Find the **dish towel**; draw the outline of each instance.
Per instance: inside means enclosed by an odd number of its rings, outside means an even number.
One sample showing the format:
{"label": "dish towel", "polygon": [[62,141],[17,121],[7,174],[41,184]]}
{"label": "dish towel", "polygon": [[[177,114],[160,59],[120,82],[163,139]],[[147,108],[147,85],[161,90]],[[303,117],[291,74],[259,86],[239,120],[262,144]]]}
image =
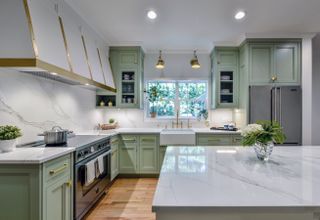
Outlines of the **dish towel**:
{"label": "dish towel", "polygon": [[103,172],[104,174],[104,155],[102,155],[97,158],[99,170],[100,172],[100,176]]}
{"label": "dish towel", "polygon": [[87,186],[88,186],[94,181],[95,177],[95,166],[96,160],[93,160],[91,161],[86,164],[85,165],[86,169],[85,184]]}

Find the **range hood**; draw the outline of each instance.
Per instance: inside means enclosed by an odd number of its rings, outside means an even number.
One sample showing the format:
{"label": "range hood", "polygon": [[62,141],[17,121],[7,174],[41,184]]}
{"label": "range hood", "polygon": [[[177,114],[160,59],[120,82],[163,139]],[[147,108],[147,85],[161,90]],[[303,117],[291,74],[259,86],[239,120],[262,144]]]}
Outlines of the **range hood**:
{"label": "range hood", "polygon": [[0,68],[10,68],[39,77],[46,78],[76,86],[87,85],[86,88],[96,88],[116,92],[113,76],[107,54],[108,48],[104,42],[96,32],[88,25],[83,20],[66,2],[60,0],[58,4],[50,0],[2,0],[0,10],[0,26],[1,30],[0,41]]}

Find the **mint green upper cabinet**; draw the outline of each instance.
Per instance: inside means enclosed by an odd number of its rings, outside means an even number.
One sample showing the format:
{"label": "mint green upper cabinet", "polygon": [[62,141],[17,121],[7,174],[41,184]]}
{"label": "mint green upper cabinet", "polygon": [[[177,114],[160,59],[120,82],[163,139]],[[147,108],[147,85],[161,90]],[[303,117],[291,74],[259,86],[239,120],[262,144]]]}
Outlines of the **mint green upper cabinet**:
{"label": "mint green upper cabinet", "polygon": [[260,84],[269,83],[271,79],[271,77],[273,66],[273,45],[266,44],[258,45],[260,44],[256,45],[250,45],[250,49],[251,71],[251,76],[250,74],[252,84]]}
{"label": "mint green upper cabinet", "polygon": [[122,135],[122,140],[120,144],[120,165],[119,170],[120,168],[120,173],[131,174],[137,173],[138,171],[137,159],[138,155],[137,150],[138,152],[138,145],[139,139],[138,141],[138,136],[130,135]]}
{"label": "mint green upper cabinet", "polygon": [[143,108],[143,92],[144,88],[143,75],[144,54],[143,50],[139,47],[110,47],[110,60],[112,69],[114,74],[117,87],[117,107],[124,108]]}
{"label": "mint green upper cabinet", "polygon": [[289,85],[296,85],[300,84],[300,77],[301,73],[300,66],[301,65],[300,56],[301,51],[300,48],[300,42],[288,42],[290,43],[285,42],[261,43],[249,43],[249,76],[249,80],[251,85],[266,85],[270,84]]}
{"label": "mint green upper cabinet", "polygon": [[212,65],[212,105],[211,105],[213,109],[218,108],[234,108],[238,106],[238,93],[239,88],[238,84],[239,78],[239,52],[238,48],[230,47],[218,47],[214,49],[211,55]]}
{"label": "mint green upper cabinet", "polygon": [[277,83],[299,83],[299,75],[298,73],[300,69],[300,65],[299,63],[300,57],[298,46],[297,44],[276,44],[274,47],[274,75],[277,77],[275,81]]}
{"label": "mint green upper cabinet", "polygon": [[156,135],[142,135],[140,136],[139,157],[139,169],[140,173],[147,173],[149,174],[154,173],[158,173],[158,139]]}

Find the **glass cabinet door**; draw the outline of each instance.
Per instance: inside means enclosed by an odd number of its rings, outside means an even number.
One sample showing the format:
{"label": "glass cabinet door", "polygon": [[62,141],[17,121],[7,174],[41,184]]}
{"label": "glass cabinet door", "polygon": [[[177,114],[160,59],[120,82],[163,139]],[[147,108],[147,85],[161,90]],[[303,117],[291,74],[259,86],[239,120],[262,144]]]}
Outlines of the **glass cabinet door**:
{"label": "glass cabinet door", "polygon": [[121,74],[121,104],[132,104],[136,103],[136,98],[135,78],[135,72],[133,71],[123,71]]}

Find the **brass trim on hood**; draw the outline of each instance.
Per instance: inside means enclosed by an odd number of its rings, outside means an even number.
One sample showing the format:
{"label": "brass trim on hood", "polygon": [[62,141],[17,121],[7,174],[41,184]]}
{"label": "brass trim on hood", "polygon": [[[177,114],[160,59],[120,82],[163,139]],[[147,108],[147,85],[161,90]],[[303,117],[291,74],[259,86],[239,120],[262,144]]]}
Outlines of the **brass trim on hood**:
{"label": "brass trim on hood", "polygon": [[15,68],[19,68],[23,67],[28,68],[36,68],[41,69],[49,73],[53,72],[56,73],[61,76],[78,82],[84,85],[87,84],[103,89],[113,92],[114,92],[118,91],[116,89],[100,83],[89,79],[72,72],[68,71],[64,69],[48,63],[38,59],[19,58],[17,59],[5,59],[1,58],[0,61],[0,67],[4,67],[8,68],[10,67]]}
{"label": "brass trim on hood", "polygon": [[102,62],[100,54],[99,48],[97,48],[97,51],[99,59],[100,65],[102,72],[102,73],[104,80],[105,84],[107,84],[106,77],[105,79],[105,74],[103,68]]}
{"label": "brass trim on hood", "polygon": [[92,71],[91,66],[89,61],[87,49],[84,36],[82,34],[81,37],[84,49],[85,54],[86,62],[88,66],[90,75],[92,80],[93,80]]}
{"label": "brass trim on hood", "polygon": [[34,54],[36,58],[39,58],[39,53],[35,38],[35,37],[32,21],[30,11],[28,3],[28,0],[23,0],[23,4],[25,9],[26,16],[28,25],[31,38]]}
{"label": "brass trim on hood", "polygon": [[61,31],[63,38],[65,49],[67,57],[68,64],[71,72],[75,72],[73,70],[71,58],[68,45],[65,32],[64,27],[64,25],[61,17],[59,15],[58,19],[59,17],[59,22]]}

